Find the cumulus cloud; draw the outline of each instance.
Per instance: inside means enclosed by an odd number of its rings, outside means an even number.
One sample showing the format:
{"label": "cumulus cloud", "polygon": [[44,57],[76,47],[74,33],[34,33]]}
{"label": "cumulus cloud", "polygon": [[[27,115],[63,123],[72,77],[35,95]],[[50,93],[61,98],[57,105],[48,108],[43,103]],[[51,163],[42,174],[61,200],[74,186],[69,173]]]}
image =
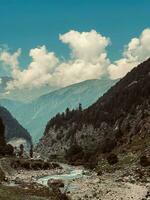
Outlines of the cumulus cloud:
{"label": "cumulus cloud", "polygon": [[60,41],[70,47],[70,58],[66,61],[60,59],[56,56],[54,52],[49,52],[46,46],[38,47],[30,50],[29,55],[31,57],[31,61],[27,67],[22,71],[18,59],[21,54],[21,49],[17,50],[15,53],[11,53],[7,50],[0,51],[0,59],[3,63],[9,67],[13,80],[9,81],[6,89],[5,94],[9,94],[13,90],[31,89],[38,88],[48,85],[54,87],[62,87],[89,79],[96,79],[107,73],[111,79],[116,79],[121,78],[127,74],[128,72],[150,56],[150,29],[145,29],[138,38],[133,38],[125,47],[121,59],[117,60],[114,62],[110,62],[109,57],[108,59],[106,48],[111,43],[110,39],[98,33],[94,30],[87,32],[80,32],[72,30],[66,33],[59,36]]}
{"label": "cumulus cloud", "polygon": [[28,88],[39,87],[43,85],[48,83],[51,77],[51,73],[56,65],[57,65],[59,61],[58,59],[53,52],[48,52],[45,46],[44,46],[33,49],[31,49],[29,54],[32,58],[32,62],[29,64],[28,68],[21,71],[19,66],[18,57],[20,55],[20,51],[13,54],[11,54],[8,52],[2,52],[0,58],[5,64],[10,66],[12,70],[12,76],[13,80],[8,82],[7,86],[7,90],[10,90],[18,88],[19,89]]}
{"label": "cumulus cloud", "polygon": [[71,52],[71,59],[70,61],[61,63],[54,73],[55,80],[56,80],[58,85],[62,84],[64,86],[75,83],[90,79],[100,78],[101,75],[105,73],[106,69],[106,66],[110,65],[109,64],[109,60],[107,57],[106,47],[110,44],[110,42],[109,38],[107,38],[98,33],[94,30],[92,30],[89,32],[83,32],[81,33],[77,31],[72,30],[65,34],[59,36],[60,40],[64,43],[69,45]]}
{"label": "cumulus cloud", "polygon": [[98,62],[101,56],[101,55],[106,53],[106,49],[105,48],[109,45],[110,41],[109,38],[107,38],[98,33],[94,30],[92,30],[89,32],[82,32],[82,33],[73,30],[63,35],[60,35],[59,37],[62,42],[68,44],[71,50],[71,56],[76,59],[81,59],[87,62],[91,62],[93,63]]}
{"label": "cumulus cloud", "polygon": [[0,53],[0,60],[6,65],[10,66],[12,75],[14,75],[18,72],[19,68],[19,64],[18,59],[21,53],[21,49],[18,49],[15,53],[11,54],[6,50],[5,50]]}
{"label": "cumulus cloud", "polygon": [[11,54],[7,51],[2,52],[0,55],[0,60],[4,63],[10,67],[12,74],[13,80],[7,83],[7,90],[19,89],[28,88],[41,87],[47,84],[54,86],[60,87],[83,81],[88,79],[92,79],[99,78],[101,74],[106,73],[106,67],[109,63],[109,59],[107,57],[106,47],[110,44],[110,39],[105,37],[93,30],[89,32],[83,32],[71,31],[65,34],[58,36],[63,43],[68,44],[71,50],[71,56],[69,60],[65,62],[58,59],[54,53],[55,52],[48,52],[45,46],[40,47],[30,50],[29,55],[31,56],[32,60],[28,67],[23,70],[20,69],[18,59],[21,53],[21,50],[19,50],[15,53]]}
{"label": "cumulus cloud", "polygon": [[123,54],[123,58],[120,58],[122,59],[116,61],[108,67],[108,72],[110,76],[111,79],[116,79],[124,77],[126,74],[139,64],[150,57],[150,29],[145,29],[142,33],[139,38],[133,38],[125,48]]}

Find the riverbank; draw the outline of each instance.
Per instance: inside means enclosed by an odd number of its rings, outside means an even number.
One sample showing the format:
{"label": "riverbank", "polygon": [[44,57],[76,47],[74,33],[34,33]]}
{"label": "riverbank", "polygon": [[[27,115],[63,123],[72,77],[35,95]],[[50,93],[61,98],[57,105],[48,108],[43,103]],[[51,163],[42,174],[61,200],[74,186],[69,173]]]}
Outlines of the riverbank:
{"label": "riverbank", "polygon": [[[105,174],[99,176],[96,172],[87,172],[87,174],[79,177],[79,178],[74,177],[74,179],[67,180],[63,180],[64,182],[68,184],[68,189],[66,189],[67,194],[71,197],[72,200],[78,200],[82,199],[83,200],[87,199],[92,200],[128,200],[132,199],[135,200],[150,199],[149,192],[150,194],[150,184],[149,180],[137,180],[137,174],[133,173],[133,171],[129,173],[128,171],[116,170],[115,172],[109,173],[103,173]],[[60,180],[62,175],[68,173],[65,169],[58,169],[56,170],[50,170],[42,171],[44,170],[36,171],[30,171],[22,170],[17,173],[13,176],[12,180],[28,182],[32,183],[35,182],[41,177],[53,176],[55,178],[56,174]],[[76,168],[72,167],[72,171]],[[43,185],[45,185],[44,183],[43,181]]]}
{"label": "riverbank", "polygon": [[[49,194],[50,189],[46,186],[44,180],[48,181],[50,179],[61,179],[64,183],[64,188],[61,188],[61,191],[66,193],[70,198],[72,200],[132,200],[150,200],[150,167],[144,168],[137,165],[131,165],[127,164],[123,165],[121,160],[120,162],[121,166],[118,164],[111,166],[107,166],[101,163],[100,168],[93,170],[86,170],[81,166],[77,167],[68,165],[61,164],[61,167],[53,169],[45,170],[29,170],[23,169],[13,170],[13,173],[7,175],[7,182],[5,182],[1,188],[6,189],[2,187],[8,187],[8,193],[10,190],[17,190],[16,188],[26,194],[36,194],[43,195],[38,197],[44,200],[49,199],[53,199],[49,197],[53,194]],[[41,181],[43,176],[43,181],[39,182],[40,179]],[[15,183],[14,187],[12,183]],[[20,200],[19,198],[14,200]]]}

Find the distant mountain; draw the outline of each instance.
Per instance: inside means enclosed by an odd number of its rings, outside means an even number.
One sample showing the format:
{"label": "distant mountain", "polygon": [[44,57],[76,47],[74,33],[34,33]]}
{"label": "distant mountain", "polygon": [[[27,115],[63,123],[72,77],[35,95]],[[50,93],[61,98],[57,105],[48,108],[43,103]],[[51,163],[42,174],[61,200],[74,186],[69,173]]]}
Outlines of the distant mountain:
{"label": "distant mountain", "polygon": [[6,140],[9,141],[16,138],[17,139],[24,139],[26,140],[29,145],[30,143],[31,145],[32,141],[31,137],[27,130],[22,127],[18,122],[10,113],[6,108],[0,106],[0,117],[1,117],[3,121],[5,126],[5,130]]}
{"label": "distant mountain", "polygon": [[18,102],[13,102],[9,100],[0,100],[0,104],[4,106],[10,110],[16,118],[24,127],[28,129],[32,136],[34,141],[39,141],[37,140],[41,137],[46,125],[47,121],[51,118],[56,115],[56,113],[65,111],[67,107],[71,109],[73,108],[77,108],[80,102],[81,103],[82,103],[83,108],[86,108],[94,102],[116,82],[104,78],[100,80],[89,80],[79,83],[54,91],[42,96],[28,104],[22,104]]}
{"label": "distant mountain", "polygon": [[96,156],[98,157],[103,154],[107,155],[114,150],[116,153],[129,151],[133,152],[138,151],[144,153],[147,149],[150,154],[150,79],[150,59],[135,68],[114,86],[109,90],[91,106],[83,111],[79,110],[67,112],[65,114],[57,115],[48,122],[45,132],[37,148],[38,151],[43,155],[50,156],[50,154],[64,155],[68,152],[72,152],[70,159],[80,159],[87,160]]}

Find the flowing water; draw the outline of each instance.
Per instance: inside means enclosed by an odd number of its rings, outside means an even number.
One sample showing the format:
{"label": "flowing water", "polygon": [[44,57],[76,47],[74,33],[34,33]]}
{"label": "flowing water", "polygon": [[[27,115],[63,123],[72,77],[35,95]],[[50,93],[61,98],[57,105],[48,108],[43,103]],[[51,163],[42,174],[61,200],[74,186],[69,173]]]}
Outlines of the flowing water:
{"label": "flowing water", "polygon": [[77,189],[77,186],[72,186],[72,184],[70,184],[74,181],[72,180],[83,178],[85,176],[84,173],[84,169],[82,168],[74,167],[67,165],[61,164],[61,165],[63,168],[65,172],[62,174],[56,174],[48,176],[45,176],[38,179],[37,182],[43,185],[48,186],[47,184],[49,179],[57,180],[61,180],[63,181],[65,185],[65,187],[64,189],[68,188],[66,189],[70,190]]}

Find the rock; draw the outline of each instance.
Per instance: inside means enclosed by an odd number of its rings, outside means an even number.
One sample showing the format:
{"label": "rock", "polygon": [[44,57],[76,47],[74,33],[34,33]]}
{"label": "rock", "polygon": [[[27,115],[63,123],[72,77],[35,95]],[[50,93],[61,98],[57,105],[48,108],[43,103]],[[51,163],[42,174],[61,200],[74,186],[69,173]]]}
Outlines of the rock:
{"label": "rock", "polygon": [[65,187],[64,186],[64,184],[62,180],[59,180],[49,179],[47,184],[48,184],[49,187],[54,187],[55,186],[59,188]]}
{"label": "rock", "polygon": [[15,180],[15,184],[22,184],[22,180],[18,177],[16,177]]}

